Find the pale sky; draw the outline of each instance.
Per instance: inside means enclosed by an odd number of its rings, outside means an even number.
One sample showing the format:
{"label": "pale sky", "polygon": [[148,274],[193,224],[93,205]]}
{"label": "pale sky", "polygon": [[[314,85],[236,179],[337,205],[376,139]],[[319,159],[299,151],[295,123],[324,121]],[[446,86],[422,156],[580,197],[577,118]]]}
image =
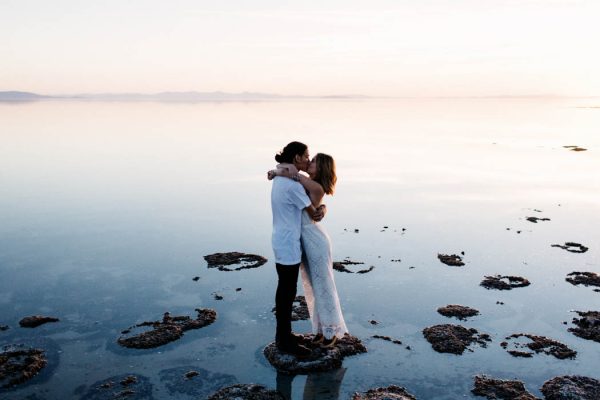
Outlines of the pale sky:
{"label": "pale sky", "polygon": [[0,90],[20,90],[48,94],[95,92],[224,91],[232,92],[249,91],[305,95],[360,94],[378,96],[446,96],[533,95],[600,96],[600,0],[379,0],[293,1],[111,0],[0,0]]}

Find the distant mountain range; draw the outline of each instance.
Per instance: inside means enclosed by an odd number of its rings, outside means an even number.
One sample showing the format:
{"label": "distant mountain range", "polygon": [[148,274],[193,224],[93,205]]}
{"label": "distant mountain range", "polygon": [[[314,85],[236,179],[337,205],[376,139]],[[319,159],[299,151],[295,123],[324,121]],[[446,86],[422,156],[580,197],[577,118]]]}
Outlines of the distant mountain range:
{"label": "distant mountain range", "polygon": [[266,100],[289,99],[315,99],[319,98],[326,99],[347,99],[368,98],[368,96],[356,95],[307,96],[291,95],[283,95],[254,92],[231,93],[219,91],[213,92],[198,92],[194,91],[178,92],[163,92],[151,94],[129,93],[90,93],[67,95],[57,95],[53,96],[41,95],[35,93],[15,91],[0,91],[0,101],[27,101],[68,99],[75,100],[87,100],[91,101],[95,100],[110,101],[152,101],[175,102],[227,101],[251,101]]}

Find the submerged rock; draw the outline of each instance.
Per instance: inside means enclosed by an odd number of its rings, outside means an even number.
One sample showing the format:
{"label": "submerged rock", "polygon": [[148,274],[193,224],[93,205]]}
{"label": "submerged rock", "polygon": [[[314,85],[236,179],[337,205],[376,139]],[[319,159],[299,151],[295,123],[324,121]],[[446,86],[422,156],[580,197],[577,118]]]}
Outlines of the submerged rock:
{"label": "submerged rock", "polygon": [[600,342],[600,311],[589,311],[585,312],[577,311],[575,312],[582,318],[573,318],[572,323],[576,325],[576,327],[567,329],[575,335],[582,338],[595,341]]}
{"label": "submerged rock", "polygon": [[351,265],[361,265],[365,263],[363,262],[359,262],[353,261],[349,259],[344,259],[346,260],[342,261],[333,262],[333,269],[340,272],[353,273],[355,273],[354,272],[346,268],[346,266]]}
{"label": "submerged rock", "polygon": [[575,271],[568,274],[566,280],[568,282],[574,285],[580,285],[600,287],[600,275],[592,272],[579,272]]}
{"label": "submerged rock", "polygon": [[541,388],[541,392],[543,393],[546,400],[595,400],[600,399],[600,380],[582,376],[559,376],[546,381]]}
{"label": "submerged rock", "polygon": [[137,400],[154,399],[153,394],[153,386],[148,377],[136,374],[131,374],[127,375],[118,375],[93,383],[89,389],[80,399],[83,400],[107,400],[126,399]]}
{"label": "submerged rock", "polygon": [[[144,349],[157,347],[179,339],[187,330],[198,329],[212,324],[216,319],[217,315],[215,311],[210,309],[195,309],[198,314],[196,319],[186,316],[171,316],[168,312],[164,314],[162,321],[144,322],[131,327],[123,331],[117,342],[122,346],[130,348]],[[125,336],[130,334],[132,330],[139,330],[139,328],[153,328],[131,336]]]}
{"label": "submerged rock", "polygon": [[550,219],[548,218],[529,217],[528,217],[527,216],[526,220],[533,223],[537,223],[539,221],[550,221]]}
{"label": "submerged rock", "polygon": [[566,242],[564,245],[554,244],[551,245],[551,247],[558,247],[573,253],[583,253],[587,252],[588,248],[588,247],[584,246],[581,244],[573,242]]}
{"label": "submerged rock", "polygon": [[367,269],[360,270],[355,273],[359,274],[364,274],[370,272],[376,267],[373,266],[371,266]]}
{"label": "submerged rock", "polygon": [[312,372],[320,372],[340,368],[344,357],[368,352],[366,348],[358,338],[347,334],[340,338],[333,348],[323,349],[317,344],[311,343],[315,335],[305,334],[302,341],[304,345],[312,351],[311,355],[305,358],[297,358],[296,356],[280,351],[274,342],[266,346],[263,352],[268,361],[279,371],[285,374],[306,374]]}
{"label": "submerged rock", "polygon": [[[507,350],[508,353],[516,357],[532,357],[534,353],[541,353],[554,356],[559,359],[574,359],[578,353],[564,344],[547,337],[520,333],[506,337],[506,340],[510,341],[513,339],[517,339],[523,337],[528,338],[530,342],[523,344],[516,342],[513,343],[514,347],[520,349],[524,347],[532,351]],[[509,342],[504,342],[500,345],[505,349],[509,346]]]}
{"label": "submerged rock", "polygon": [[377,339],[379,339],[391,342],[395,344],[397,344],[402,345],[402,341],[394,339],[388,336],[377,335],[373,335],[372,338]]}
{"label": "submerged rock", "polygon": [[[230,252],[226,253],[217,253],[205,256],[204,258],[208,264],[208,268],[216,268],[221,271],[237,271],[245,269],[257,268],[265,264],[269,260],[259,255],[242,253],[240,252]],[[236,268],[230,268],[225,266],[234,265],[238,264],[243,264]]]}
{"label": "submerged rock", "polygon": [[47,362],[44,350],[35,348],[26,348],[21,346],[10,345],[4,346],[0,355],[0,388],[6,389],[16,385],[21,384],[32,378],[36,375],[46,366]]}
{"label": "submerged rock", "polygon": [[460,355],[473,343],[481,345],[483,347],[487,347],[487,342],[491,342],[490,336],[486,334],[478,334],[477,330],[473,328],[469,329],[459,325],[445,324],[428,327],[424,329],[423,333],[428,342],[430,343],[435,351],[443,353],[450,353]]}
{"label": "submerged rock", "polygon": [[463,261],[461,256],[454,254],[450,255],[442,254],[438,254],[438,259],[443,263],[450,266],[457,266],[455,267],[463,266],[465,265]]}
{"label": "submerged rock", "polygon": [[503,380],[491,378],[484,375],[479,375],[474,377],[474,388],[470,391],[477,396],[485,397],[488,399],[515,400],[540,400],[525,389],[523,382],[516,380]]}
{"label": "submerged rock", "polygon": [[569,145],[567,146],[563,146],[563,148],[571,149],[570,150],[570,151],[574,151],[578,152],[583,151],[588,151],[586,150],[588,149],[584,148],[574,145]]}
{"label": "submerged rock", "polygon": [[352,395],[352,400],[416,400],[416,397],[406,391],[406,389],[402,387],[394,385],[389,385],[391,386],[371,389],[366,392],[362,393],[355,392],[353,396]]}
{"label": "submerged rock", "polygon": [[458,305],[446,305],[448,306],[441,307],[437,309],[437,312],[442,315],[448,317],[455,317],[461,320],[465,320],[469,317],[479,315],[479,311],[475,309],[469,307]]}
{"label": "submerged rock", "polygon": [[285,400],[285,398],[278,390],[271,390],[261,385],[255,384],[236,384],[221,389],[207,398],[207,400]]}
{"label": "submerged rock", "polygon": [[159,372],[159,377],[162,384],[163,382],[171,398],[182,398],[182,395],[198,399],[204,399],[211,394],[223,387],[235,384],[237,381],[235,376],[223,374],[192,366],[184,366],[180,367],[166,369]]}
{"label": "submerged rock", "polygon": [[526,279],[522,277],[514,276],[505,276],[497,275],[495,276],[486,276],[480,285],[488,289],[506,290],[510,290],[514,288],[530,286],[530,282]]}
{"label": "submerged rock", "polygon": [[37,315],[35,316],[31,316],[25,317],[18,322],[21,327],[34,328],[43,324],[51,322],[57,322],[60,320],[57,318],[53,317],[49,317]]}
{"label": "submerged rock", "polygon": [[[296,296],[293,303],[292,308],[292,321],[307,320],[310,318],[309,312],[305,296]],[[271,311],[276,314],[276,308],[274,306]]]}
{"label": "submerged rock", "polygon": [[9,329],[9,326],[5,325],[0,325],[0,331],[5,331]]}

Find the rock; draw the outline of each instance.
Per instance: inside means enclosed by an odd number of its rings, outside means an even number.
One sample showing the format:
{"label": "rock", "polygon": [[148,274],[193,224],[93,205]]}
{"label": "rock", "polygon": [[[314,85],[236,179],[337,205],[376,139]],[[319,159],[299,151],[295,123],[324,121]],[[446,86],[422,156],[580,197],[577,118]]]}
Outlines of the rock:
{"label": "rock", "polygon": [[333,262],[333,267],[336,271],[350,273],[354,273],[354,272],[346,268],[347,265],[360,265],[365,263],[363,262],[359,262],[353,261],[347,258],[343,261]]}
{"label": "rock", "polygon": [[[292,321],[307,320],[310,318],[309,312],[305,296],[296,296],[293,303],[292,308]],[[271,308],[273,313],[276,313],[276,308],[275,307]]]}
{"label": "rock", "polygon": [[541,388],[541,392],[543,393],[546,400],[595,400],[600,399],[600,380],[582,376],[559,376],[546,381]]}
{"label": "rock", "polygon": [[[519,333],[506,337],[506,340],[517,339],[521,337],[525,337],[529,339],[530,343],[523,344],[516,342],[514,344],[515,348],[526,348],[532,351],[507,351],[512,355],[516,357],[531,357],[534,353],[541,353],[554,356],[559,359],[574,359],[578,353],[564,344],[549,338],[543,336],[539,336],[528,334]],[[501,346],[506,349],[509,343],[504,341]]]}
{"label": "rock", "polygon": [[587,149],[579,147],[580,146],[570,145],[568,146],[563,146],[563,148],[566,148],[571,150],[569,151],[574,151],[578,152],[583,151],[587,151]]}
{"label": "rock", "polygon": [[529,217],[528,218],[527,216],[526,220],[531,222],[533,223],[537,223],[539,221],[550,221],[550,219],[548,218]]}
{"label": "rock", "polygon": [[[131,327],[122,332],[123,336],[119,337],[117,341],[121,346],[131,348],[144,349],[157,347],[179,339],[187,330],[198,329],[212,324],[216,319],[217,315],[215,311],[210,309],[195,309],[198,314],[197,319],[193,319],[188,316],[176,316],[172,317],[168,312],[164,314],[162,321],[144,322]],[[152,330],[146,331],[130,336],[125,336],[133,330],[143,329],[150,326]]]}
{"label": "rock", "polygon": [[197,276],[193,278],[193,281],[197,281],[201,278],[198,276]]}
{"label": "rock", "polygon": [[160,379],[161,385],[163,383],[169,394],[166,398],[177,399],[186,399],[190,398],[197,399],[206,399],[209,395],[222,388],[237,383],[235,376],[210,371],[190,365],[183,366],[161,370],[158,375]]}
{"label": "rock", "polygon": [[600,342],[600,311],[589,311],[585,312],[575,311],[581,318],[573,318],[572,323],[576,325],[576,327],[567,329],[575,335],[582,338],[595,341]]}
{"label": "rock", "polygon": [[470,391],[477,396],[485,397],[488,399],[516,400],[540,400],[525,389],[523,382],[515,380],[503,380],[491,378],[484,375],[474,377],[474,388]]}
{"label": "rock", "polygon": [[342,361],[345,357],[367,352],[366,348],[358,338],[347,334],[340,338],[333,348],[323,349],[317,344],[312,343],[313,335],[305,334],[302,341],[304,345],[310,348],[312,352],[310,356],[300,359],[293,355],[286,353],[280,351],[274,342],[266,346],[263,352],[268,361],[279,371],[285,374],[303,374],[326,371],[342,367]]}
{"label": "rock", "polygon": [[375,268],[374,266],[370,266],[368,269],[360,270],[355,273],[359,274],[364,274],[370,272]]}
{"label": "rock", "polygon": [[[153,386],[148,377],[136,374],[132,375],[120,375],[111,377],[94,383],[84,395],[79,399],[84,400],[114,400],[118,399],[139,400],[150,400],[154,399],[153,394]],[[115,382],[119,382],[117,385]]]}
{"label": "rock", "polygon": [[223,296],[217,293],[213,293],[213,295],[214,299],[220,301],[218,300],[223,300],[224,298]]}
{"label": "rock", "polygon": [[487,289],[510,290],[514,288],[530,286],[530,282],[526,279],[522,277],[512,276],[505,276],[497,275],[495,276],[486,276],[484,280],[479,284]]}
{"label": "rock", "polygon": [[438,254],[438,259],[443,263],[450,266],[457,266],[455,267],[463,266],[465,265],[463,261],[461,256],[454,254],[450,255],[442,254]]}
{"label": "rock", "polygon": [[575,271],[568,274],[566,280],[568,282],[574,285],[579,285],[581,284],[586,286],[593,286],[600,287],[600,275],[592,272],[579,272]]}
{"label": "rock", "polygon": [[558,247],[573,253],[583,253],[587,252],[588,248],[588,247],[584,246],[581,244],[573,242],[566,242],[564,245],[554,244],[551,245],[551,247]]}
{"label": "rock", "polygon": [[[237,271],[245,269],[257,268],[265,264],[269,260],[259,255],[242,253],[240,252],[231,252],[227,253],[217,253],[205,256],[204,258],[208,264],[208,268],[217,268],[221,271]],[[225,266],[243,264],[239,267],[235,268],[229,268]]]}
{"label": "rock", "polygon": [[127,376],[121,380],[120,384],[123,386],[128,386],[137,383],[137,377],[133,375],[129,375]]}
{"label": "rock", "polygon": [[229,386],[219,390],[207,398],[207,400],[285,400],[285,398],[278,390],[270,390],[261,385],[253,384],[234,384],[236,385]]}
{"label": "rock", "polygon": [[389,336],[373,335],[372,338],[379,339],[391,342],[395,344],[402,345],[402,342],[399,340],[393,339],[390,337]]}
{"label": "rock", "polygon": [[0,325],[0,331],[5,331],[9,329],[9,326],[5,325]]}
{"label": "rock", "polygon": [[20,346],[10,345],[6,345],[0,353],[0,388],[5,389],[9,388],[15,385],[22,384],[36,375],[46,366],[47,362],[44,350],[35,348],[28,348]]}
{"label": "rock", "polygon": [[447,317],[455,317],[461,320],[465,320],[469,317],[479,315],[479,311],[475,309],[469,307],[458,305],[446,305],[448,306],[438,308],[437,311],[440,314]]}
{"label": "rock", "polygon": [[478,331],[474,328],[469,329],[459,325],[443,324],[445,325],[437,325],[426,328],[423,331],[425,338],[431,343],[434,350],[441,353],[450,353],[460,355],[473,343],[481,345],[483,347],[487,347],[487,342],[491,342],[491,338],[486,334],[482,334],[478,335]]}
{"label": "rock", "polygon": [[375,320],[371,320],[368,322],[372,325],[376,325],[380,323],[379,322]]}
{"label": "rock", "polygon": [[405,388],[394,385],[389,385],[391,386],[371,389],[364,393],[355,392],[353,396],[352,395],[352,400],[416,400],[416,398],[411,394],[407,392]]}
{"label": "rock", "polygon": [[186,379],[190,379],[199,375],[199,372],[192,370],[185,373],[184,376]]}
{"label": "rock", "polygon": [[60,320],[57,318],[53,317],[49,317],[37,315],[35,316],[31,316],[25,317],[19,321],[20,327],[34,328],[43,324],[51,322],[57,322]]}

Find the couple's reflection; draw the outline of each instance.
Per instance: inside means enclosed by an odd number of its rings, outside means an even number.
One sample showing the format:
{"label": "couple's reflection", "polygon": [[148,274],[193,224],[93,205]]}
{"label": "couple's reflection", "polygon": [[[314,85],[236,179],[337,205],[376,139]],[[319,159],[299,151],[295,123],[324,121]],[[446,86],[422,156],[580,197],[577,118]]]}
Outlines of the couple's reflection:
{"label": "couple's reflection", "polygon": [[[302,398],[304,400],[338,400],[341,385],[347,368],[341,368],[331,371],[308,374]],[[292,383],[295,377],[277,372],[277,389],[284,395],[287,400],[292,400]]]}

